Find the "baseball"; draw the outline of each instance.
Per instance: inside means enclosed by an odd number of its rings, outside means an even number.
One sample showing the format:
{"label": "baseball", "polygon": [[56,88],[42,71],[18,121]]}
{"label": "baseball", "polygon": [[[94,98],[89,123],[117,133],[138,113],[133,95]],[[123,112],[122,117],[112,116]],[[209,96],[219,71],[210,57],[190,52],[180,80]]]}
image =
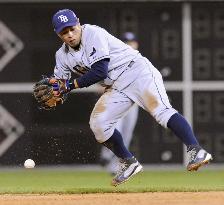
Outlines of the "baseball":
{"label": "baseball", "polygon": [[35,166],[35,162],[31,159],[27,159],[24,163],[24,167],[27,168],[34,168]]}

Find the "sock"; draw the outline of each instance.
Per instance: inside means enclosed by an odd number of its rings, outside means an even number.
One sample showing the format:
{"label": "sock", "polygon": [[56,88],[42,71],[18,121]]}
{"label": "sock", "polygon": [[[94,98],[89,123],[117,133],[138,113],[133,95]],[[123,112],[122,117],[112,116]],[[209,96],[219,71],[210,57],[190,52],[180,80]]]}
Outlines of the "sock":
{"label": "sock", "polygon": [[128,158],[134,157],[133,156],[128,150],[125,146],[121,135],[119,131],[116,128],[113,134],[108,140],[103,143],[102,144],[108,148],[118,157],[123,159]]}
{"label": "sock", "polygon": [[184,117],[178,113],[172,115],[167,124],[167,127],[171,129],[178,138],[187,146],[194,146],[199,145],[199,144],[193,132],[191,127]]}

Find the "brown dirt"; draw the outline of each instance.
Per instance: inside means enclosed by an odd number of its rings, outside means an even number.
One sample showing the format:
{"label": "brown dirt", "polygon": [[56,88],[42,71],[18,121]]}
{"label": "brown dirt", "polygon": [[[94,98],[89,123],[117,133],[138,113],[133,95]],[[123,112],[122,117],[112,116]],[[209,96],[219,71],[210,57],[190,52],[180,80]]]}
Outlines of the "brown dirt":
{"label": "brown dirt", "polygon": [[169,205],[203,205],[207,204],[212,205],[220,205],[224,204],[224,192],[196,192],[192,193],[188,192],[174,192],[170,193],[166,192],[161,193],[155,192],[157,193],[140,193],[112,194],[104,193],[106,194],[84,194],[62,195],[0,195],[0,205],[108,205]]}

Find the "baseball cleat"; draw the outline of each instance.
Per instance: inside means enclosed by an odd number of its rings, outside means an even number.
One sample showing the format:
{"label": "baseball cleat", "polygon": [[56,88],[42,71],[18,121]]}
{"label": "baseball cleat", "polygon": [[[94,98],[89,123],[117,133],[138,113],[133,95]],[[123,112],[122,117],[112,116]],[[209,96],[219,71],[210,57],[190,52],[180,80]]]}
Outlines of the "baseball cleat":
{"label": "baseball cleat", "polygon": [[141,171],[142,171],[143,167],[142,166],[137,160],[137,159],[133,157],[131,158],[125,159],[121,159],[120,162],[120,167],[116,175],[113,179],[111,184],[114,186],[120,185],[128,180],[133,176]]}
{"label": "baseball cleat", "polygon": [[187,152],[189,156],[189,162],[187,166],[187,170],[190,171],[197,171],[199,167],[200,167],[209,163],[212,159],[212,155],[207,152],[199,146],[197,146],[193,147],[194,148],[188,150]]}

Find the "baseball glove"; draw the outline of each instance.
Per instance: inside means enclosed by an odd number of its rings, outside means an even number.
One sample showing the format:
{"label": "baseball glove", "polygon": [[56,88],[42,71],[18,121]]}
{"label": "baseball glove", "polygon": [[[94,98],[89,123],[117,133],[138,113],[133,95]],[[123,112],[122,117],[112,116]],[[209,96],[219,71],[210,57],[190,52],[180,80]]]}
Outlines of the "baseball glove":
{"label": "baseball glove", "polygon": [[[56,108],[56,106],[64,103],[64,102],[67,98],[67,93],[60,93],[54,90],[53,84],[56,82],[50,78],[44,77],[44,78],[35,84],[33,90],[33,94],[38,104],[39,109],[50,110]],[[58,83],[58,80],[57,81]]]}

